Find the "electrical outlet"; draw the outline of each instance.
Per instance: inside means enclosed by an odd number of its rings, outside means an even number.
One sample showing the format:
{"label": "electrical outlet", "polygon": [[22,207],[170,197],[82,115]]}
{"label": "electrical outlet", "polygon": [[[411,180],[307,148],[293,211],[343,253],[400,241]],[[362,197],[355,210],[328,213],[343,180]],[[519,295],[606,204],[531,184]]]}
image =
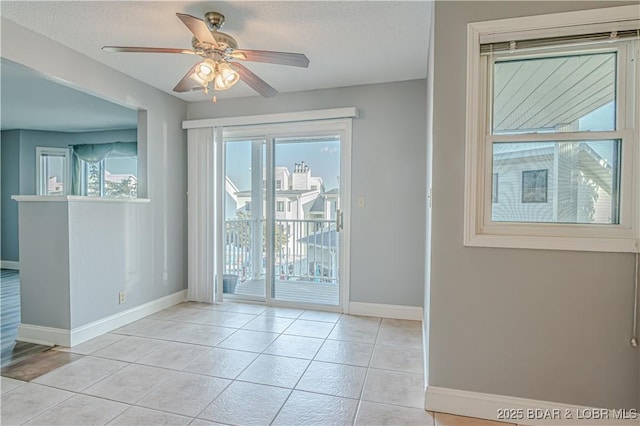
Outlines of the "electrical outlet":
{"label": "electrical outlet", "polygon": [[365,198],[364,196],[361,196],[357,197],[357,206],[360,208],[364,208],[365,206]]}
{"label": "electrical outlet", "polygon": [[119,304],[124,304],[126,301],[126,297],[125,292],[119,292]]}

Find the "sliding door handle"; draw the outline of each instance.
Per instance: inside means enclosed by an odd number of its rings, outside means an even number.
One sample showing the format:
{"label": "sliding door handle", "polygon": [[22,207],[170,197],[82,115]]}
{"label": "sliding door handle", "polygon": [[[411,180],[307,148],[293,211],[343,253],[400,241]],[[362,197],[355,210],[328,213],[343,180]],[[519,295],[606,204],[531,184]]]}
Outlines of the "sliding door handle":
{"label": "sliding door handle", "polygon": [[336,212],[336,231],[339,232],[344,229],[344,222],[343,213],[339,208]]}

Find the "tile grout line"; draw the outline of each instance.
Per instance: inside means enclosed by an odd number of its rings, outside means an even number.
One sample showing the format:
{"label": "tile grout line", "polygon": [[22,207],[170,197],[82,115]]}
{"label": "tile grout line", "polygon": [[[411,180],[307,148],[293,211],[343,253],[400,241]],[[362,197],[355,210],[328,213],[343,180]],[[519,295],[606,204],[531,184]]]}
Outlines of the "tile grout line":
{"label": "tile grout line", "polygon": [[[277,355],[267,354],[265,352],[279,337],[283,336],[287,329],[298,320],[301,315],[306,311],[304,310],[297,316],[299,317],[294,318],[292,322],[279,333],[273,333],[279,335],[265,347],[262,351],[258,353],[257,357],[238,373],[234,379],[232,379],[228,386],[215,397],[212,401],[207,404],[207,406],[202,409],[196,418],[201,418],[200,415],[214,402],[222,395],[227,388],[231,386],[234,382],[239,381],[242,383],[246,383],[259,384],[254,382],[246,382],[238,379],[242,374],[245,371],[252,365],[256,362],[261,355],[268,355],[275,356]],[[272,421],[273,422],[284,406],[293,392],[294,388],[288,389],[290,388],[281,387],[290,390],[289,394],[278,411],[274,417]],[[225,338],[224,340],[218,343],[215,347],[221,349],[234,350],[238,349],[224,348],[217,346],[226,340]],[[259,317],[264,315],[258,314],[255,318],[248,322],[243,325],[244,328],[249,322],[253,321]],[[243,352],[248,352],[255,353],[257,352],[245,351]],[[277,387],[279,386],[267,385],[265,386],[270,386]],[[261,332],[260,330],[256,332]],[[269,316],[264,316],[267,317]],[[290,319],[292,318],[287,318]],[[303,336],[298,336],[301,337]],[[297,359],[299,358],[294,358]],[[309,364],[310,366],[310,361]],[[305,371],[306,373],[306,368]]]}
{"label": "tile grout line", "polygon": [[[315,353],[313,357],[309,362],[307,366],[303,372],[298,379],[296,383],[292,388],[291,391],[283,403],[280,407],[270,423],[270,426],[273,424],[290,398],[302,378],[306,373],[311,365],[317,354],[321,349],[325,342],[327,341],[328,337],[335,328],[336,325],[343,314],[340,314],[339,318],[334,324],[334,325],[331,329],[326,338],[324,338],[322,343]],[[301,315],[304,314],[305,310]]]}
{"label": "tile grout line", "polygon": [[[257,355],[255,359],[252,361],[237,374],[234,379],[230,379],[230,383],[211,401],[202,409],[194,419],[203,419],[201,416],[203,412],[221,396],[232,384],[236,382],[238,377],[252,365],[264,352],[271,344],[281,336],[282,336],[286,328],[280,333],[279,332],[277,337],[265,347],[265,349]],[[224,348],[217,346],[236,333],[234,333],[221,341],[214,348],[224,349],[229,350],[235,350],[237,349]],[[245,326],[256,319],[262,315],[256,315],[258,316],[242,326]],[[287,396],[287,400],[291,393]],[[250,353],[256,353],[255,351]],[[251,352],[249,351],[243,351],[246,352]],[[295,318],[293,322],[291,323],[295,322]],[[194,363],[197,359],[193,361]]]}
{"label": "tile grout line", "polygon": [[[82,395],[126,405],[127,407],[109,421],[113,420],[131,407],[149,408],[139,405],[135,405],[178,373],[192,374],[198,376],[215,378],[229,381],[216,396],[194,417],[156,408],[151,409],[175,415],[179,415],[196,420],[215,401],[235,382],[261,385],[259,383],[237,379],[262,355],[268,355],[278,357],[296,359],[304,359],[308,364],[292,388],[270,384],[262,385],[282,389],[286,389],[290,392],[270,422],[272,424],[280,414],[295,390],[312,394],[358,401],[351,424],[358,418],[363,400],[364,392],[371,370],[378,370],[410,374],[420,374],[411,372],[372,367],[372,361],[378,347],[401,347],[405,345],[383,345],[378,342],[384,319],[380,318],[377,324],[376,334],[368,359],[362,387],[357,398],[339,396],[315,391],[311,391],[296,389],[302,379],[314,362],[361,368],[364,366],[341,362],[317,360],[317,356],[327,342],[358,343],[364,343],[352,340],[330,339],[331,334],[335,331],[338,324],[348,324],[340,321],[346,316],[340,313],[336,321],[326,321],[315,319],[305,319],[301,317],[310,309],[304,310],[295,318],[272,315],[264,315],[268,308],[258,313],[251,313],[222,310],[200,309],[202,311],[210,311],[251,316],[253,317],[237,327],[213,324],[209,324],[171,319],[149,319],[154,321],[178,324],[192,324],[198,326],[207,326],[234,329],[232,333],[213,345],[178,341],[179,335],[171,339],[154,336],[143,336],[135,334],[120,334],[115,331],[109,332],[115,335],[123,337],[117,341],[85,354],[81,354],[83,359],[89,356],[93,358],[120,362],[124,365],[95,382],[78,391],[71,391],[53,386],[41,384],[38,385],[62,390],[73,394],[69,397],[36,415],[28,421],[54,408],[77,395]],[[103,397],[84,393],[87,389],[104,381],[131,365],[143,366],[161,369],[173,373],[167,378],[159,382],[144,393],[132,404]],[[190,365],[208,354],[215,348],[220,349],[257,354],[256,358],[240,371],[233,379],[188,371],[184,371]],[[193,359],[182,368],[178,369],[139,363],[139,360],[164,348],[169,342],[207,348],[206,352]],[[127,361],[95,355],[95,353],[108,348],[131,337],[137,337],[162,342],[160,346],[144,354],[132,361]],[[287,336],[319,339],[321,343],[310,359],[287,355],[264,353],[281,336]],[[241,330],[259,333],[278,334],[275,338],[268,343],[260,353],[242,349],[226,348],[218,346],[237,334]],[[333,324],[326,336],[322,338],[301,335],[285,334],[298,320],[327,324]],[[243,327],[262,317],[267,318],[280,318],[292,321],[280,332],[276,332],[264,330],[252,330]],[[394,404],[371,401],[377,404],[393,406],[401,408],[416,408]],[[137,333],[142,332],[155,324],[150,324],[132,332]],[[195,311],[188,306],[183,309]]]}
{"label": "tile grout line", "polygon": [[[25,422],[19,423],[22,425],[27,423],[28,422],[33,420],[43,414],[57,407],[72,398],[78,394],[72,394],[72,395],[66,398],[46,409],[38,413],[24,421]],[[48,387],[50,386],[35,384],[37,383],[32,383],[35,385]],[[31,382],[26,382],[27,384],[31,384]],[[71,391],[67,391],[65,392],[69,392]]]}
{"label": "tile grout line", "polygon": [[362,389],[360,395],[359,401],[356,410],[352,424],[354,425],[360,413],[361,408],[363,400],[364,392],[368,381],[371,364],[375,351],[379,333],[380,333],[380,329],[382,325],[382,318],[379,323],[376,331],[376,335],[374,339],[372,351],[369,357],[369,362],[368,362]]}

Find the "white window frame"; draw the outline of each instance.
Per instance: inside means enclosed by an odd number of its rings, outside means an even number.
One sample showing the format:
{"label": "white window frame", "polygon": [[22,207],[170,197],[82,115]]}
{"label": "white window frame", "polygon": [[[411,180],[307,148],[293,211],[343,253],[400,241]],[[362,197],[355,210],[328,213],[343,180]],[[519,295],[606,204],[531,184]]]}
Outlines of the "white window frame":
{"label": "white window frame", "polygon": [[[81,178],[80,189],[82,196],[88,196],[87,191],[88,193],[87,183],[88,185],[88,174],[89,168],[91,164],[96,164],[98,168],[99,184],[100,192],[98,196],[94,196],[97,198],[109,198],[105,196],[106,192],[106,162],[109,157],[95,163],[90,163],[83,160],[77,160],[81,162],[81,173],[80,180]],[[126,199],[133,199],[126,197],[120,197]],[[132,156],[132,158],[136,158],[137,161],[137,156]],[[111,158],[117,158],[116,156]]]}
{"label": "white window frame", "polygon": [[105,160],[102,160],[96,163],[90,163],[80,159],[82,167],[81,172],[81,192],[83,196],[88,196],[88,178],[89,168],[92,164],[96,164],[98,168],[99,186],[100,191],[98,197],[103,198],[105,195]]}
{"label": "white window frame", "polygon": [[43,161],[44,157],[50,155],[64,158],[63,175],[63,195],[67,195],[70,194],[71,173],[70,164],[70,150],[66,148],[44,147],[36,147],[36,186],[37,194],[40,195],[48,196],[47,191],[47,182],[42,179],[46,174],[43,169],[44,165]]}
{"label": "white window frame", "polygon": [[[615,132],[598,132],[601,139],[622,139],[622,158],[620,186],[620,223],[616,225],[544,223],[508,223],[491,221],[492,143],[502,141],[535,141],[541,139],[537,134],[513,135],[489,135],[490,121],[490,68],[487,57],[480,54],[480,43],[542,38],[563,35],[573,35],[618,29],[638,28],[640,24],[640,6],[624,6],[610,8],[473,23],[468,24],[467,41],[467,94],[466,127],[464,244],[468,246],[616,252],[637,252],[640,223],[638,212],[638,192],[639,150],[637,114],[640,109],[640,77],[639,42],[635,42],[635,80],[627,80],[626,67],[619,67],[617,103],[624,102],[626,115],[618,114]],[[555,141],[575,140],[594,132],[576,133],[554,133]],[[632,91],[636,96],[624,96]],[[603,47],[610,51],[616,47]]]}

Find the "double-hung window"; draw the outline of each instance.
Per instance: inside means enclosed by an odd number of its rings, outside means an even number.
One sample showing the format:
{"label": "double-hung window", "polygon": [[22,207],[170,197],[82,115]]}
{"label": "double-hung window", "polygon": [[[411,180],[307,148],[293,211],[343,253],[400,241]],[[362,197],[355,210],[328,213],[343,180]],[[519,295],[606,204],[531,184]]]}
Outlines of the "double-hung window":
{"label": "double-hung window", "polygon": [[69,162],[70,154],[69,149],[65,148],[41,147],[36,147],[36,175],[37,191],[38,195],[65,195],[70,193],[70,169]]}
{"label": "double-hung window", "polygon": [[640,8],[623,7],[609,9],[469,24],[468,53],[465,230],[465,244],[473,246],[610,251],[637,251],[639,146],[638,139],[639,90]]}

